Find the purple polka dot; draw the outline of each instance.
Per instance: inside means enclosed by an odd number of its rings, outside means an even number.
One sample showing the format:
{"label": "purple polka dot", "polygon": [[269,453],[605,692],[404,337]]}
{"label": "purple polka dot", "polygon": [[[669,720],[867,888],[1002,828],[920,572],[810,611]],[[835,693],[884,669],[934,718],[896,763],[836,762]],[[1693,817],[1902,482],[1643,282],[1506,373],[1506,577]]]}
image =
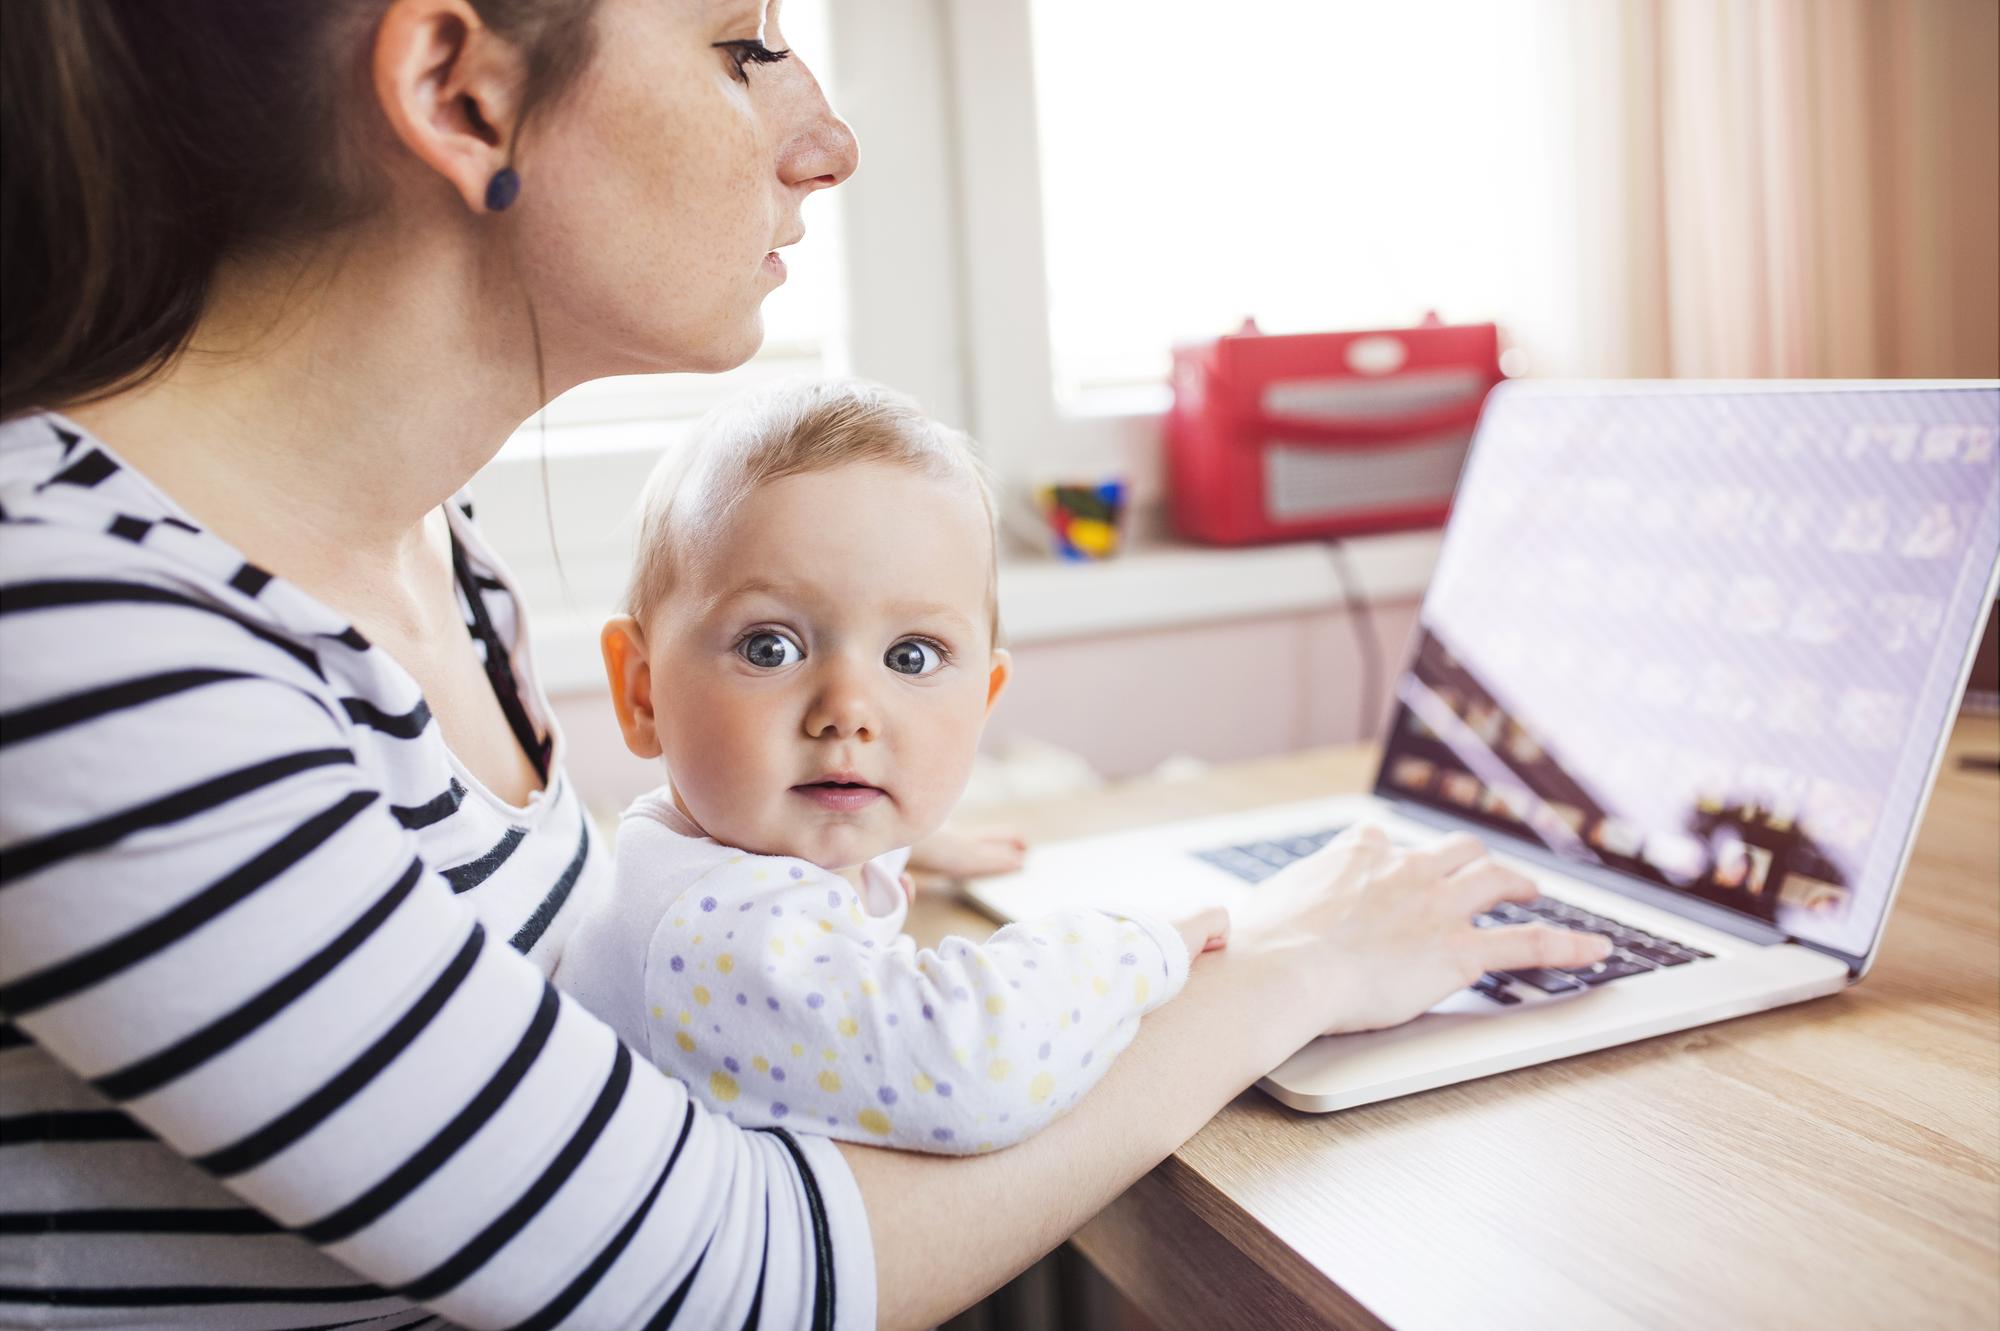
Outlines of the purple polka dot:
{"label": "purple polka dot", "polygon": [[1047,946],[1047,939],[1040,937],[1033,937],[1031,940],[1035,946]]}
{"label": "purple polka dot", "polygon": [[1040,1046],[1038,1050],[1038,1058],[1045,1060],[1049,1058],[1051,1051],[1051,1043],[1045,1041]]}
{"label": "purple polka dot", "polygon": [[735,1058],[726,1056],[723,1061],[725,1069],[733,1074],[740,1072],[740,1066]]}
{"label": "purple polka dot", "polygon": [[1080,1066],[1088,1066],[1092,1060],[1092,1052],[1086,1051],[1082,1058]]}
{"label": "purple polka dot", "polygon": [[893,1105],[897,1103],[898,1096],[894,1089],[888,1086],[883,1086],[878,1089],[878,1098],[884,1105]]}
{"label": "purple polka dot", "polygon": [[703,897],[700,903],[701,910],[706,913],[711,913],[716,909],[717,901],[713,896]]}
{"label": "purple polka dot", "polygon": [[712,1026],[712,1033],[721,1034],[721,1029],[718,1023]]}
{"label": "purple polka dot", "polygon": [[771,1076],[775,1081],[782,1082],[786,1080],[786,1071],[781,1067],[777,1066],[773,1066],[771,1070]]}
{"label": "purple polka dot", "polygon": [[771,1114],[774,1119],[780,1119],[786,1117],[789,1112],[788,1106],[782,1102],[774,1102],[771,1106]]}
{"label": "purple polka dot", "polygon": [[930,1004],[924,1004],[921,1009],[921,1013],[924,1019],[928,1021],[934,1019],[934,1011]]}
{"label": "purple polka dot", "polygon": [[823,954],[816,955],[813,959],[816,964],[830,964],[830,956]]}
{"label": "purple polka dot", "polygon": [[1136,954],[1128,952],[1124,954],[1120,957],[1120,964],[1125,965],[1135,965],[1137,960]]}
{"label": "purple polka dot", "polygon": [[947,1082],[938,1082],[935,1087],[936,1092],[940,1097],[947,1098],[951,1098],[953,1091],[951,1084]]}
{"label": "purple polka dot", "polygon": [[727,932],[725,936],[726,940],[733,940],[734,934],[733,930]]}
{"label": "purple polka dot", "polygon": [[963,986],[954,986],[951,992],[951,996],[957,1000],[967,1000],[970,996],[968,989]]}
{"label": "purple polka dot", "polygon": [[837,1126],[839,1122],[838,1116],[830,1116],[826,1120],[829,1126]]}
{"label": "purple polka dot", "polygon": [[804,878],[804,870],[801,866],[795,865],[791,865],[788,871],[791,878],[796,880]]}
{"label": "purple polka dot", "polygon": [[933,1129],[931,1135],[934,1140],[941,1142],[950,1141],[953,1137],[953,1133],[951,1129],[941,1127]]}
{"label": "purple polka dot", "polygon": [[1030,958],[1028,959],[1023,959],[1023,963],[1024,967],[1031,970],[1038,969],[1038,963]]}
{"label": "purple polka dot", "polygon": [[1080,1009],[1073,1009],[1071,1016],[1072,1022],[1081,1023],[1081,1016]]}
{"label": "purple polka dot", "polygon": [[681,973],[684,969],[685,964],[683,958],[678,955],[670,957],[670,969],[675,973]]}
{"label": "purple polka dot", "polygon": [[840,898],[839,893],[835,890],[829,890],[826,895],[829,908],[837,908],[840,903]]}
{"label": "purple polka dot", "polygon": [[865,948],[872,949],[877,945],[873,939],[864,939],[862,944]]}
{"label": "purple polka dot", "polygon": [[864,1055],[864,1063],[869,1064],[873,1064],[874,1060],[872,1055]]}
{"label": "purple polka dot", "polygon": [[889,1026],[895,1026],[899,1024],[899,1017],[897,1013],[892,1012],[888,1014],[886,1019]]}
{"label": "purple polka dot", "polygon": [[1003,1112],[998,1118],[998,1122],[1005,1123],[1009,1121],[1010,1115]]}
{"label": "purple polka dot", "polygon": [[740,1006],[747,1006],[747,994],[739,992],[735,997],[736,1004]]}
{"label": "purple polka dot", "polygon": [[782,909],[775,905],[770,908],[770,914],[774,917],[780,917],[782,914]]}
{"label": "purple polka dot", "polygon": [[1016,990],[1020,990],[1023,986],[1019,980],[1009,980],[1010,987]]}
{"label": "purple polka dot", "polygon": [[752,907],[753,903],[749,902],[745,902],[739,905],[739,912],[744,912],[750,910]]}
{"label": "purple polka dot", "polygon": [[768,1008],[772,1011],[778,1011],[780,1008],[779,1000],[774,997],[767,997],[766,1002]]}
{"label": "purple polka dot", "polygon": [[821,1008],[824,1004],[824,997],[820,994],[816,992],[808,994],[806,1001],[808,1007],[815,1010]]}

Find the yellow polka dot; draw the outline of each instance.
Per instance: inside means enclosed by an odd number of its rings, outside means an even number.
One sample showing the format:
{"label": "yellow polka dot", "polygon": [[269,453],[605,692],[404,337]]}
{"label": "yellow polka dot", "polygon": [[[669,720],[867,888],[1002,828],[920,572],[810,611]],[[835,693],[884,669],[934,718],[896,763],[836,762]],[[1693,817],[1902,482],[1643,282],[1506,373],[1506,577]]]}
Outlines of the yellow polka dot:
{"label": "yellow polka dot", "polygon": [[655,1005],[651,1007],[651,1016],[656,1019],[661,1019],[664,1015],[664,1011],[661,1006]]}
{"label": "yellow polka dot", "polygon": [[956,1063],[962,1066],[966,1064],[968,1057],[967,1052],[962,1048],[954,1047],[953,1052],[953,1056]]}
{"label": "yellow polka dot", "polygon": [[770,1065],[768,1061],[765,1057],[759,1055],[753,1057],[752,1062],[753,1069],[761,1073],[768,1071]]}
{"label": "yellow polka dot", "polygon": [[838,1073],[831,1069],[825,1069],[818,1075],[818,1083],[823,1090],[829,1093],[838,1093],[842,1088],[842,1083]]}
{"label": "yellow polka dot", "polygon": [[849,915],[855,923],[864,923],[864,917],[857,903],[851,903],[849,907]]}
{"label": "yellow polka dot", "polygon": [[1091,980],[1093,991],[1100,996],[1107,995],[1109,988],[1109,983],[1101,976],[1096,976]]}
{"label": "yellow polka dot", "polygon": [[994,1034],[990,1034],[986,1037],[985,1046],[990,1051],[998,1048],[998,1037]]}
{"label": "yellow polka dot", "polygon": [[861,1111],[857,1117],[858,1124],[869,1132],[884,1136],[891,1132],[891,1123],[885,1114],[873,1107]]}
{"label": "yellow polka dot", "polygon": [[1082,943],[1082,939],[1080,934],[1074,931],[1069,931],[1064,934],[1062,941],[1066,944],[1074,945]]}
{"label": "yellow polka dot", "polygon": [[861,991],[864,996],[876,996],[879,992],[879,988],[872,980],[866,979],[862,979],[860,986]]}
{"label": "yellow polka dot", "polygon": [[727,1102],[735,1100],[740,1092],[736,1082],[728,1073],[719,1070],[712,1073],[710,1081],[711,1097],[718,1101]]}
{"label": "yellow polka dot", "polygon": [[691,1024],[692,1020],[692,1014],[685,1010],[678,1013],[678,1018],[679,1024],[686,1026]]}
{"label": "yellow polka dot", "polygon": [[697,1005],[705,1006],[709,1003],[711,995],[706,987],[697,985],[692,991],[692,995]]}
{"label": "yellow polka dot", "polygon": [[802,948],[806,946],[808,941],[806,935],[801,931],[795,931],[792,936],[792,940],[794,944]]}
{"label": "yellow polka dot", "polygon": [[989,1141],[979,1143],[974,1150],[979,1153],[985,1153],[990,1152],[993,1148],[993,1144]]}
{"label": "yellow polka dot", "polygon": [[983,953],[975,954],[975,961],[977,965],[983,969],[991,969],[992,965],[991,959]]}
{"label": "yellow polka dot", "polygon": [[833,930],[833,926],[831,922],[822,918],[817,921],[819,929],[823,932],[831,933]]}
{"label": "yellow polka dot", "polygon": [[753,881],[766,881],[768,878],[768,871],[762,868],[753,871]]}
{"label": "yellow polka dot", "polygon": [[1135,1002],[1142,1004],[1147,1001],[1149,993],[1149,980],[1143,975],[1136,978],[1135,983]]}
{"label": "yellow polka dot", "polygon": [[716,959],[716,969],[721,973],[726,975],[733,971],[734,962],[731,953],[722,953]]}
{"label": "yellow polka dot", "polygon": [[798,1057],[804,1055],[804,1048],[802,1044],[794,1042],[790,1047],[790,1051],[793,1057]]}
{"label": "yellow polka dot", "polygon": [[685,917],[678,917],[673,921],[674,927],[679,928],[684,927],[686,923]]}
{"label": "yellow polka dot", "polygon": [[1068,1012],[1059,1013],[1059,1030],[1067,1029],[1070,1020]]}
{"label": "yellow polka dot", "polygon": [[696,945],[700,944],[703,940],[703,936],[700,934],[695,934],[691,940],[691,944]]}
{"label": "yellow polka dot", "polygon": [[830,1063],[838,1061],[838,1054],[836,1050],[830,1048],[823,1050],[824,1060]]}
{"label": "yellow polka dot", "polygon": [[1051,1073],[1044,1071],[1035,1076],[1029,1086],[1030,1099],[1037,1103],[1046,1101],[1054,1089],[1054,1079]]}
{"label": "yellow polka dot", "polygon": [[693,1038],[686,1030],[676,1032],[676,1043],[683,1052],[692,1053],[696,1051],[696,1044]]}
{"label": "yellow polka dot", "polygon": [[987,1073],[989,1080],[996,1082],[1004,1081],[1010,1073],[1010,1065],[1006,1059],[996,1059],[988,1066]]}
{"label": "yellow polka dot", "polygon": [[770,949],[775,955],[784,956],[785,948],[783,940],[779,939],[772,939],[770,943]]}
{"label": "yellow polka dot", "polygon": [[926,1093],[931,1091],[935,1084],[932,1078],[921,1072],[914,1076],[913,1083],[914,1089],[920,1093]]}
{"label": "yellow polka dot", "polygon": [[858,1024],[852,1016],[842,1018],[839,1022],[837,1028],[840,1034],[846,1037],[855,1037],[858,1033]]}

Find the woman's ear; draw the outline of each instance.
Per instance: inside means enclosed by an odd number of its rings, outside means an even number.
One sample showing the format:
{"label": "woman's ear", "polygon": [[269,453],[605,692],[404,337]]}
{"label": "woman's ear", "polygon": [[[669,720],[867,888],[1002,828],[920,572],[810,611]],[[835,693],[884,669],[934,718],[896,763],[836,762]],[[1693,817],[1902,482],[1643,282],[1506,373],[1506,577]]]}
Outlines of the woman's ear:
{"label": "woman's ear", "polygon": [[371,71],[377,99],[396,137],[419,160],[443,177],[474,212],[485,211],[488,185],[497,171],[509,164],[525,68],[519,49],[484,26],[468,0],[393,0],[376,30]]}
{"label": "woman's ear", "polygon": [[1011,653],[1004,648],[996,648],[992,651],[986,709],[989,716],[1011,675]]}
{"label": "woman's ear", "polygon": [[656,719],[651,702],[651,681],[642,626],[630,615],[617,615],[607,622],[600,636],[601,648],[614,708],[627,747],[639,759],[661,758],[663,749],[657,733]]}

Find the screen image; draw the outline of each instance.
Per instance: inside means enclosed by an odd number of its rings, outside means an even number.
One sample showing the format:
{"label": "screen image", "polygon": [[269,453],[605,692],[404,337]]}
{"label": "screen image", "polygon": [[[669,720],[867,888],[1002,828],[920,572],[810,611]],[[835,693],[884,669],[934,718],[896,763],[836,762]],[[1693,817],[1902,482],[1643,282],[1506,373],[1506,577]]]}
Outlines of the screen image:
{"label": "screen image", "polygon": [[1555,853],[1705,898],[1854,959],[1872,948],[1972,643],[1988,616],[2000,546],[2000,387],[1748,387],[1571,390],[1535,387],[1504,388],[1489,401],[1420,616],[1417,651],[1401,678],[1377,789],[1549,847]]}

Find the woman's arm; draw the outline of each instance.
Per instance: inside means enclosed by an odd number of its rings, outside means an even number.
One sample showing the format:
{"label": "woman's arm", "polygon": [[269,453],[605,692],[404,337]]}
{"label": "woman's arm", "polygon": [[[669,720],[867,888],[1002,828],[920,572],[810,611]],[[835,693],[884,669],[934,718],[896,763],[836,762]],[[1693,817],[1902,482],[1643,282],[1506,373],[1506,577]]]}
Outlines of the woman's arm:
{"label": "woman's arm", "polygon": [[1426,852],[1400,854],[1371,829],[1345,837],[1260,887],[1260,911],[1239,925],[1228,948],[1201,959],[1180,997],[1146,1018],[1136,1039],[1092,1093],[1043,1132],[1006,1152],[951,1160],[843,1146],[871,1218],[877,1267],[878,1323],[882,1328],[930,1327],[1004,1282],[1067,1237],[1197,1130],[1234,1096],[1319,1033],[1400,1023],[1487,969],[1586,964],[1604,954],[1603,939],[1537,927],[1475,930],[1469,918],[1500,900],[1529,900],[1533,884],[1493,864],[1469,838],[1453,838]]}

